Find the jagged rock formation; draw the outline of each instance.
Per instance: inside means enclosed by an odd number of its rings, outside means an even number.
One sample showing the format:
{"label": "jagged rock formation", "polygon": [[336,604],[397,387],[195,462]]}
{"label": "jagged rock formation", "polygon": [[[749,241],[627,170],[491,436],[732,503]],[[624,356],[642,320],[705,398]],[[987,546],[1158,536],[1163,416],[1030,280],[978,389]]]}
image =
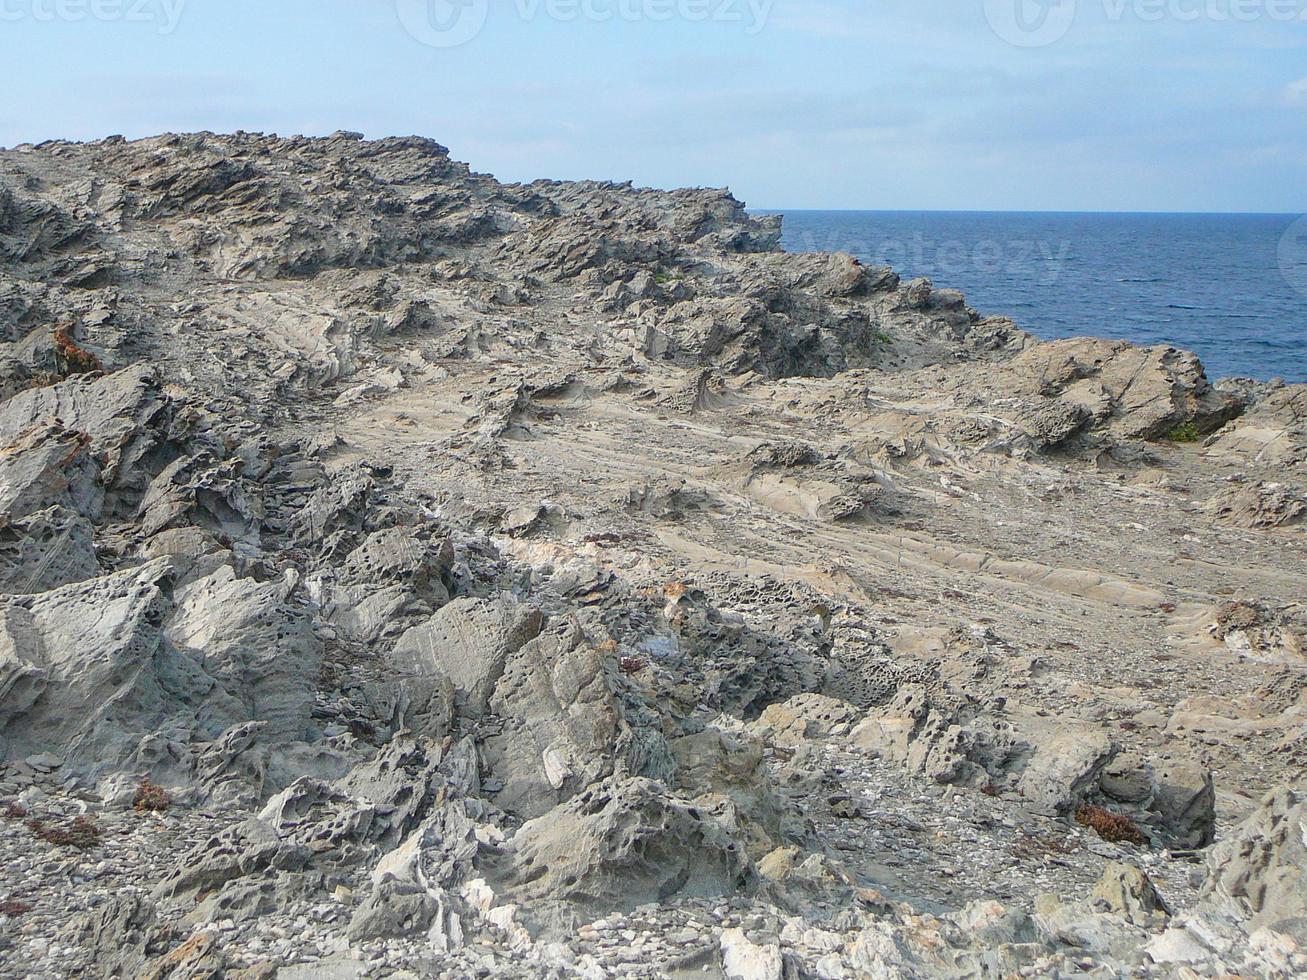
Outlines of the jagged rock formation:
{"label": "jagged rock formation", "polygon": [[[15,873],[0,889],[0,973],[17,976],[704,975],[752,978],[1103,973],[1287,975],[1304,971],[1302,805],[1291,789],[1307,764],[1306,401],[1302,387],[1209,381],[1190,353],[1089,339],[1042,343],[946,289],[844,256],[781,253],[778,220],[753,217],[725,190],[654,191],[603,183],[499,184],[422,138],[365,141],[344,132],[324,139],[209,134],[20,147],[0,153],[0,821],[0,862]],[[52,855],[82,864],[71,895]]]}

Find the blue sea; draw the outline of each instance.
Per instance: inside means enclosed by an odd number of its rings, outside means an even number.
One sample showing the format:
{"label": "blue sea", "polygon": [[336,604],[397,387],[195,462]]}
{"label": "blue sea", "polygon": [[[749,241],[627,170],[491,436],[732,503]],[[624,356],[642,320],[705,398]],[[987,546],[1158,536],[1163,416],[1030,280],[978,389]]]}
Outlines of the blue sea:
{"label": "blue sea", "polygon": [[846,251],[868,262],[892,264],[905,278],[923,276],[966,293],[969,305],[985,314],[1004,314],[1037,336],[1050,339],[1081,335],[1124,339],[1143,344],[1169,344],[1193,350],[1202,358],[1210,378],[1237,376],[1307,382],[1307,220],[1298,215],[784,211],[785,218],[783,246],[790,251]]}

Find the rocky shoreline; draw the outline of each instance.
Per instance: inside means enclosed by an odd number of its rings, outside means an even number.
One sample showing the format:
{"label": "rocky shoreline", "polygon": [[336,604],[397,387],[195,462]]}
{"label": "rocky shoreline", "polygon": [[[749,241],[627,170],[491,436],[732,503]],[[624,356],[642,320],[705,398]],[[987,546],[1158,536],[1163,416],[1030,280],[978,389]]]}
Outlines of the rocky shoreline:
{"label": "rocky shoreline", "polygon": [[655,191],[598,182],[501,185],[424,139],[280,138],[241,133],[16,147],[0,153],[0,884],[0,976],[195,977],[515,976],[532,977],[1298,976],[1307,965],[1307,386],[1209,380],[1192,353],[1090,339],[1046,343],[968,307],[962,294],[839,255],[781,253],[779,219],[751,217],[726,190]]}

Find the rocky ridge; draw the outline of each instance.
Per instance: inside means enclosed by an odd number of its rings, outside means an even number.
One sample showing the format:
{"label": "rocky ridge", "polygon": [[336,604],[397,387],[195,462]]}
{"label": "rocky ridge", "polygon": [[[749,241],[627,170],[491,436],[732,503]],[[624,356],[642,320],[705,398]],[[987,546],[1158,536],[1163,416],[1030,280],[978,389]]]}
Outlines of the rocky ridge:
{"label": "rocky ridge", "polygon": [[242,133],[17,147],[0,153],[0,818],[0,974],[16,976],[716,976],[737,978],[1004,975],[1289,976],[1307,971],[1303,778],[1307,756],[1307,397],[1303,387],[1208,378],[1192,353],[1090,339],[1042,343],[949,290],[841,255],[781,253],[778,220],[753,217],[725,190],[655,191],[602,183],[499,184],[425,139],[281,138]]}

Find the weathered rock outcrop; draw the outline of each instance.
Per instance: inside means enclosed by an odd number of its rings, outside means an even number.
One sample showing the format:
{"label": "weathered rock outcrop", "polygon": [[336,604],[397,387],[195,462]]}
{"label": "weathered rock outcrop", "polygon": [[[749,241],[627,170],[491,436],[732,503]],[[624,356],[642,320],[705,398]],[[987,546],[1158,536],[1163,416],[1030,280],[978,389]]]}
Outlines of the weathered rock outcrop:
{"label": "weathered rock outcrop", "polygon": [[1228,838],[1212,849],[1208,859],[1208,873],[1200,905],[1234,915],[1250,933],[1262,928],[1285,933],[1307,947],[1307,801],[1298,793],[1287,789],[1276,791]]}
{"label": "weathered rock outcrop", "polygon": [[493,695],[511,657],[540,633],[542,616],[539,611],[519,603],[509,595],[490,600],[459,598],[445,606],[427,622],[409,630],[400,638],[390,656],[395,668],[406,676],[417,678],[435,674],[448,678],[458,696],[458,711],[470,717],[480,717],[488,710]]}
{"label": "weathered rock outcrop", "polygon": [[523,914],[551,932],[570,928],[570,916],[625,910],[679,896],[715,897],[734,894],[752,883],[756,872],[731,828],[695,806],[671,796],[659,783],[638,778],[596,783],[550,818],[527,823],[510,842],[505,866],[498,874],[505,895],[521,905]]}
{"label": "weathered rock outcrop", "polygon": [[301,741],[315,737],[309,717],[310,682],[321,656],[306,619],[286,609],[279,586],[233,578],[230,566],[172,596],[171,568],[166,560],[155,560],[136,569],[63,587],[36,597],[12,597],[1,610],[4,677],[0,684],[0,732],[11,756],[53,749],[95,772],[127,764],[143,740],[157,733],[182,741],[215,739],[230,726],[255,719],[267,724],[267,736],[278,741]]}
{"label": "weathered rock outcrop", "polygon": [[[0,152],[0,858],[0,973],[243,977],[424,973],[464,976],[999,976],[1241,971],[1264,976],[1305,972],[1298,798],[1285,789],[1223,840],[1254,795],[1299,777],[1306,757],[1301,542],[1307,437],[1302,386],[1209,381],[1193,354],[1099,339],[1042,343],[947,287],[844,255],[781,252],[779,218],[754,216],[726,190],[659,191],[597,182],[502,185],[425,139],[279,138],[243,133],[25,146]],[[1214,842],[1201,901],[1191,866]]]}

